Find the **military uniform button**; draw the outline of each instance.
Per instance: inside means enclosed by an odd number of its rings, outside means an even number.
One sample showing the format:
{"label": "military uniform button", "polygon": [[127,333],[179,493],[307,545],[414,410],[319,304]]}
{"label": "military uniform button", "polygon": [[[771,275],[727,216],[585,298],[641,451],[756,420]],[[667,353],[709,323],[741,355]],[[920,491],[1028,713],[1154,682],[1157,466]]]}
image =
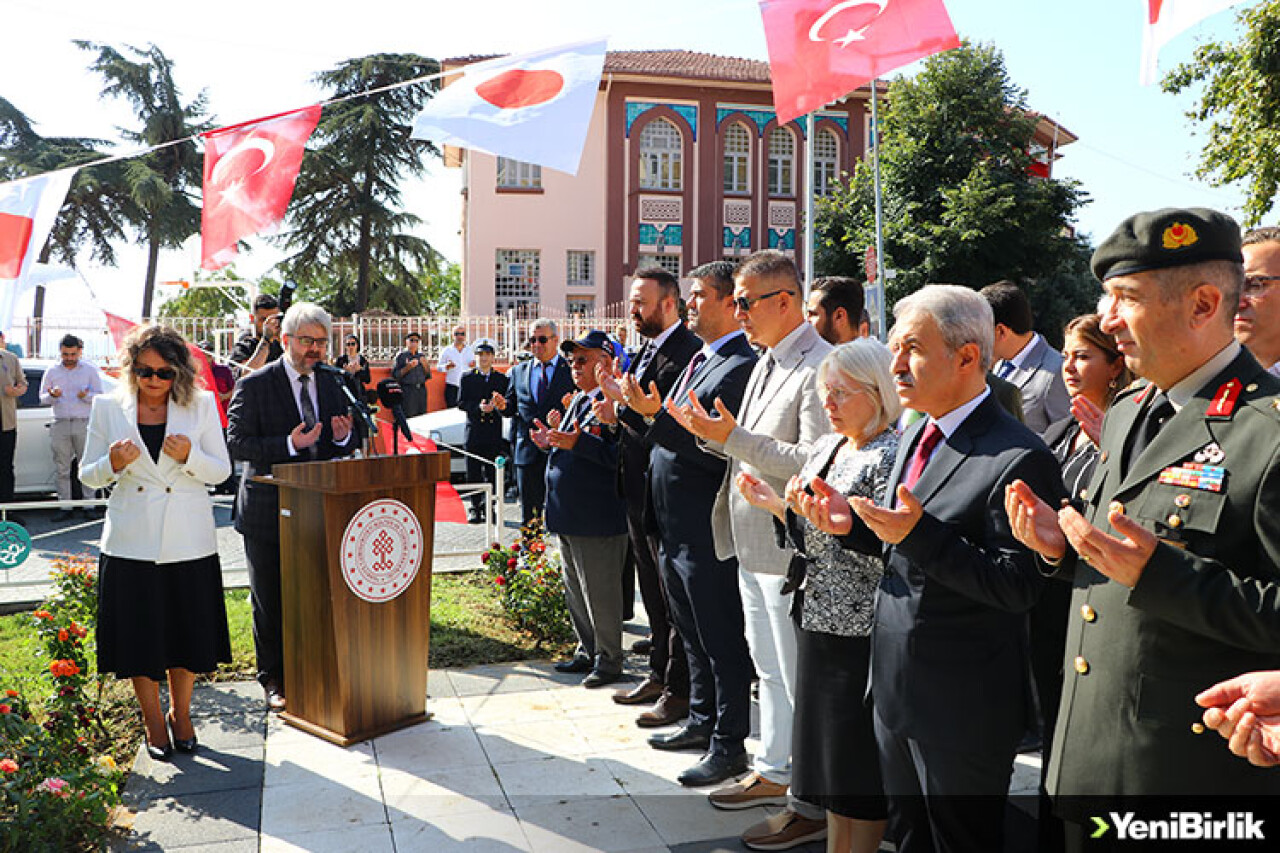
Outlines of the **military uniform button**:
{"label": "military uniform button", "polygon": [[1203,723],[1199,722],[1191,724],[1191,730],[1193,734],[1199,735],[1204,733],[1206,729]]}
{"label": "military uniform button", "polygon": [[1125,512],[1125,505],[1117,500],[1111,502],[1108,508],[1109,512],[1124,514]]}
{"label": "military uniform button", "polygon": [[[1104,450],[1100,455],[1100,461],[1104,463],[1107,461],[1109,453]],[[1277,402],[1277,408],[1280,408],[1280,399]]]}
{"label": "military uniform button", "polygon": [[1191,502],[1190,496],[1186,494],[1180,494],[1175,497],[1174,504],[1180,508],[1185,508],[1189,506]]}
{"label": "military uniform button", "polygon": [[1245,391],[1251,393],[1257,390],[1258,386],[1256,383],[1251,383],[1245,387]]}
{"label": "military uniform button", "polygon": [[1083,675],[1088,673],[1090,667],[1088,662],[1083,656],[1077,656],[1074,660],[1074,668],[1077,673]]}
{"label": "military uniform button", "polygon": [[1086,501],[1088,498],[1088,489],[1081,489],[1079,493],[1079,497],[1082,501]]}
{"label": "military uniform button", "polygon": [[1097,617],[1096,611],[1089,604],[1085,604],[1080,607],[1081,618],[1086,622],[1094,622]]}
{"label": "military uniform button", "polygon": [[1176,529],[1182,526],[1183,520],[1176,514],[1172,514],[1167,517],[1166,522],[1169,527]]}

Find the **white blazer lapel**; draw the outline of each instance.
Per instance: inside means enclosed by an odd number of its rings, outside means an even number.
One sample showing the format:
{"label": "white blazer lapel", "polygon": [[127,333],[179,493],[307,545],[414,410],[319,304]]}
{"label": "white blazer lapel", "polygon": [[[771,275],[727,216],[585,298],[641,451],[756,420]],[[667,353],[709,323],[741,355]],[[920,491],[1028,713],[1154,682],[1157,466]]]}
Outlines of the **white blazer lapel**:
{"label": "white blazer lapel", "polygon": [[139,475],[145,474],[153,477],[160,477],[160,470],[151,455],[142,439],[137,423],[138,403],[136,394],[130,394],[123,399],[120,409],[124,420],[129,439],[138,447],[141,452],[139,457],[130,467]]}

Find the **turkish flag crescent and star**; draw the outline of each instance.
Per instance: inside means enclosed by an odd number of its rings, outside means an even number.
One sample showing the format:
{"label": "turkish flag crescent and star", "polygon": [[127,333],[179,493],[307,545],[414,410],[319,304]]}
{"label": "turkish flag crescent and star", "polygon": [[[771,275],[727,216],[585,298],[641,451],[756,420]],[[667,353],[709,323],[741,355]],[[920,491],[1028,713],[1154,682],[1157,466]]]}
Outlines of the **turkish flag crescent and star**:
{"label": "turkish flag crescent and star", "polygon": [[597,95],[606,51],[606,41],[598,40],[476,63],[459,69],[461,76],[438,91],[414,120],[412,137],[480,151],[551,168],[573,175],[577,173]]}
{"label": "turkish flag crescent and star", "polygon": [[231,262],[236,257],[238,241],[248,236],[273,230],[283,217],[294,190],[306,144],[320,119],[321,107],[316,105],[299,110],[212,131],[202,136],[205,142],[202,225],[202,269],[216,270]]}
{"label": "turkish flag crescent and star", "polygon": [[1140,85],[1150,85],[1158,79],[1158,55],[1161,48],[1185,31],[1203,20],[1241,2],[1241,0],[1143,0],[1146,10],[1143,44],[1142,66],[1140,76]]}
{"label": "turkish flag crescent and star", "polygon": [[77,170],[73,168],[47,173],[30,178],[0,184],[0,284],[20,281],[37,259],[47,239],[64,201],[72,179]]}
{"label": "turkish flag crescent and star", "polygon": [[814,111],[881,76],[921,58],[958,47],[961,43],[941,0],[759,0],[766,35],[776,111],[780,124]]}

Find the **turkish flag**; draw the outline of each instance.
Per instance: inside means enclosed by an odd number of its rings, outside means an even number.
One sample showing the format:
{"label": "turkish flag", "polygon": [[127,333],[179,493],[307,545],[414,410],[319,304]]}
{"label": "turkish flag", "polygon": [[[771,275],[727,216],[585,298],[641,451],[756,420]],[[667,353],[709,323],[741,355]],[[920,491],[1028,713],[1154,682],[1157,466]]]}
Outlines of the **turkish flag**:
{"label": "turkish flag", "polygon": [[780,124],[816,110],[883,75],[926,56],[959,47],[960,42],[942,0],[761,0],[760,4],[767,40],[775,106]]}
{"label": "turkish flag", "polygon": [[[442,522],[467,523],[467,512],[461,497],[455,487],[447,481],[436,482],[435,521]],[[433,453],[439,450],[434,441],[415,432],[411,442],[406,442],[401,435],[398,444],[400,454],[425,453]],[[397,444],[393,439],[392,433],[395,428],[393,420],[379,418],[379,432],[373,441],[383,454],[390,455],[395,451]]]}
{"label": "turkish flag", "polygon": [[1150,85],[1158,79],[1158,56],[1160,49],[1183,32],[1205,19],[1241,2],[1241,0],[1145,0],[1147,11],[1144,33],[1142,66],[1140,77],[1140,85]]}
{"label": "turkish flag", "polygon": [[65,199],[71,181],[77,170],[73,168],[44,174],[34,177],[0,184],[0,283],[17,282],[25,275],[36,260],[46,241]]}
{"label": "turkish flag", "polygon": [[236,255],[238,241],[248,236],[273,231],[283,217],[294,190],[306,144],[320,118],[321,106],[314,106],[209,132],[203,136],[206,145],[203,182],[204,198],[202,217],[202,269],[216,270],[231,262]]}
{"label": "turkish flag", "polygon": [[124,339],[128,332],[138,325],[137,323],[115,314],[109,312],[103,311],[106,319],[106,324],[114,345],[117,350],[122,349]]}
{"label": "turkish flag", "polygon": [[465,66],[459,78],[437,92],[414,119],[412,138],[467,148],[552,168],[576,175],[597,97],[606,50],[606,41],[600,40],[505,57]]}

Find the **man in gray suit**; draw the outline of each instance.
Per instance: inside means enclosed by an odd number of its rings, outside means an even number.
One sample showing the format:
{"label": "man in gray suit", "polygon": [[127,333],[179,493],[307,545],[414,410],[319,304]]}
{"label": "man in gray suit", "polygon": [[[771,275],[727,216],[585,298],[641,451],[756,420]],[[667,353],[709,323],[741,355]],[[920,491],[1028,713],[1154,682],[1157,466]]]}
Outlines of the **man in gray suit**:
{"label": "man in gray suit", "polygon": [[[736,317],[752,343],[766,349],[750,376],[738,419],[721,403],[708,412],[694,394],[682,412],[682,423],[705,443],[705,450],[727,456],[729,463],[711,519],[718,558],[737,556],[748,643],[758,676],[761,714],[761,752],[754,759],[754,772],[740,783],[712,793],[713,806],[732,809],[785,802],[789,782],[797,639],[789,615],[791,597],[781,594],[791,553],[778,544],[771,515],[751,507],[733,485],[740,472],[766,480],[776,490],[785,490],[786,481],[800,471],[813,441],[831,430],[816,389],[816,368],[832,347],[805,318],[805,303],[798,272],[788,255],[767,249],[748,257],[735,274]],[[757,849],[779,850],[826,836],[823,809],[791,799],[789,809],[744,832],[743,842]]]}
{"label": "man in gray suit", "polygon": [[1046,342],[1032,327],[1033,318],[1029,301],[1025,293],[1012,282],[1002,281],[987,286],[980,291],[992,308],[995,323],[994,352],[997,362],[993,371],[997,377],[1015,385],[1021,391],[1024,423],[1038,434],[1043,434],[1050,424],[1067,416],[1070,411],[1070,396],[1066,389],[1062,375],[1063,356]]}

